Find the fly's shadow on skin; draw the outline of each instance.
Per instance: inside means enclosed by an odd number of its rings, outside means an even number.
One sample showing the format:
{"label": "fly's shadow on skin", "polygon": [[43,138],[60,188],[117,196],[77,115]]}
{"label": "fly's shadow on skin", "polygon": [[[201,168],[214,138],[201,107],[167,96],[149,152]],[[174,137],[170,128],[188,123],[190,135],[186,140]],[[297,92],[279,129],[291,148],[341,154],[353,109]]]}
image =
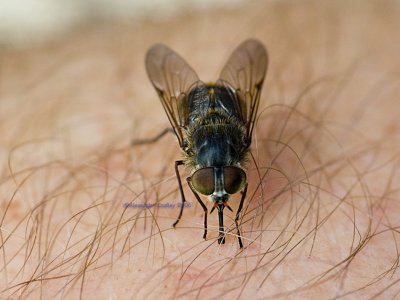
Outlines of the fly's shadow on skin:
{"label": "fly's shadow on skin", "polygon": [[210,214],[217,208],[219,224],[218,244],[225,244],[224,216],[223,211],[225,207],[232,211],[229,202],[230,195],[241,193],[240,203],[235,216],[235,222],[239,247],[244,248],[238,224],[246,195],[248,184],[245,166],[249,157],[253,131],[259,105],[260,95],[268,64],[268,57],[266,49],[260,41],[249,39],[240,44],[233,52],[222,70],[219,78],[215,83],[205,84],[199,79],[195,71],[175,52],[165,45],[157,44],[148,50],[145,61],[147,73],[160,99],[172,127],[164,130],[153,138],[132,141],[132,145],[137,146],[156,142],[169,132],[174,133],[178,140],[184,159],[175,161],[175,171],[181,196],[182,205],[174,227],[178,224],[182,216],[186,200],[178,167],[185,166],[190,169],[190,175],[186,180],[196,199],[204,210],[204,230],[203,239],[207,238],[207,220],[208,210],[199,194],[207,196],[213,205]]}

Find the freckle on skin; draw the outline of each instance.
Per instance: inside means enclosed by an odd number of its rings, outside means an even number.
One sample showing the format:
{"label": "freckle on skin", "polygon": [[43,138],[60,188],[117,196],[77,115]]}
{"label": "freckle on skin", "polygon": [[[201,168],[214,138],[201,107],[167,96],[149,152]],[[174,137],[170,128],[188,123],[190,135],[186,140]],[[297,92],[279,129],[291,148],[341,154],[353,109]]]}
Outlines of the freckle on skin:
{"label": "freckle on skin", "polygon": [[[22,207],[21,204],[21,200],[17,198],[14,198],[11,203],[8,207],[8,213],[11,214],[7,217],[9,217],[16,220],[21,219],[19,218],[23,217],[23,212],[21,211]],[[8,202],[4,202],[1,204],[2,210],[3,211],[5,211],[8,204]]]}

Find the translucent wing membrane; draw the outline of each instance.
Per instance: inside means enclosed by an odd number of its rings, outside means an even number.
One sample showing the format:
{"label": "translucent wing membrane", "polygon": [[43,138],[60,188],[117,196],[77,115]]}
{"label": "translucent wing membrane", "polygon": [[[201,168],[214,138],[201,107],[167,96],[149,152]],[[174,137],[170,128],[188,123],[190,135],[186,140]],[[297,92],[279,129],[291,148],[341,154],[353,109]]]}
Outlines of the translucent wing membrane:
{"label": "translucent wing membrane", "polygon": [[160,44],[156,44],[147,52],[146,59],[146,69],[149,77],[153,85],[157,91],[170,122],[178,138],[180,145],[183,146],[183,127],[187,126],[188,114],[187,93],[199,82],[199,78],[193,69],[176,53],[167,46]]}
{"label": "translucent wing membrane", "polygon": [[241,116],[243,121],[246,125],[248,142],[251,143],[251,138],[259,104],[260,95],[268,64],[268,57],[267,52],[263,44],[256,40],[250,39],[240,44],[231,55],[222,71],[221,70],[220,79],[218,84],[228,85],[234,92],[239,102],[238,105]]}

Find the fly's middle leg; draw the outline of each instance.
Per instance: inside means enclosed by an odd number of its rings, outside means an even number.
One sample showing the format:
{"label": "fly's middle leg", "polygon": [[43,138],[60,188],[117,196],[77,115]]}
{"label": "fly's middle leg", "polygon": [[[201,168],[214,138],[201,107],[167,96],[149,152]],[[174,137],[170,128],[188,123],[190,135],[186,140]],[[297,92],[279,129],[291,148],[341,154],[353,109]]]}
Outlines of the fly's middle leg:
{"label": "fly's middle leg", "polygon": [[181,204],[180,211],[179,215],[177,219],[173,224],[173,227],[175,227],[179,222],[181,218],[183,213],[183,209],[185,205],[186,199],[185,201],[185,196],[184,194],[180,176],[179,171],[179,166],[184,165],[185,160],[177,160],[179,161],[175,161],[175,171],[179,186],[181,197],[182,202]]}

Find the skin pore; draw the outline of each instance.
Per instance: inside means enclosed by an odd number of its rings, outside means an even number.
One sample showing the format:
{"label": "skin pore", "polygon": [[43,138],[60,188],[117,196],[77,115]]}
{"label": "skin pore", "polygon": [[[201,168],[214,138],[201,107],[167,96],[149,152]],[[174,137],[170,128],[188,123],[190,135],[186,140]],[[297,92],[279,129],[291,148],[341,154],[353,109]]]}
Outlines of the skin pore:
{"label": "skin pore", "polygon": [[[400,66],[398,62],[400,7],[395,1],[259,1],[229,9],[190,11],[170,19],[86,27],[47,43],[22,50],[0,48],[0,168],[0,298],[14,298],[153,299],[202,298],[305,299],[393,299],[399,297],[399,218],[400,132],[399,118]],[[156,42],[165,43],[183,56],[205,82],[215,80],[232,50],[241,42],[252,36],[266,44],[270,60],[252,144],[252,155],[247,164],[249,186],[240,222],[244,250],[239,250],[233,214],[225,209],[226,245],[217,245],[218,223],[216,212],[208,216],[208,239],[203,241],[203,211],[186,184],[184,188],[188,204],[177,227],[171,228],[179,212],[180,197],[174,170],[174,161],[182,158],[176,138],[170,134],[152,144],[130,147],[131,140],[153,137],[169,126],[166,115],[145,73],[144,58],[147,49]],[[239,194],[232,197],[230,204],[235,213],[240,198]],[[183,183],[190,172],[182,167],[181,174]]]}

